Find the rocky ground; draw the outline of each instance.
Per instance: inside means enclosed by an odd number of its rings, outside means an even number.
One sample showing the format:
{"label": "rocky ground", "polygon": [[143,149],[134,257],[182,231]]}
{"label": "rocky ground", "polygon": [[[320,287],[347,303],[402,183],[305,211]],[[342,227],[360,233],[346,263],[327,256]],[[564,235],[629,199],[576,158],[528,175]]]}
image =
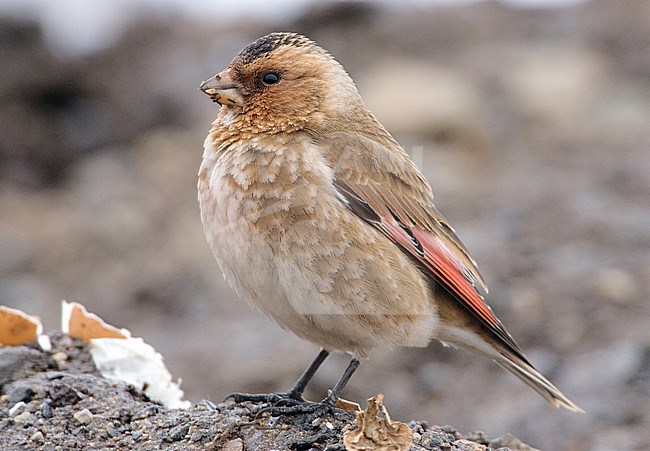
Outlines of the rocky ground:
{"label": "rocky ground", "polygon": [[[205,400],[186,410],[172,410],[152,402],[124,383],[106,380],[97,373],[85,343],[57,333],[52,336],[53,350],[46,353],[35,346],[0,347],[0,389],[3,394],[0,398],[0,449],[8,451],[34,449],[45,451],[125,449],[152,450],[225,450],[230,451],[255,450],[345,450],[342,440],[343,432],[351,429],[354,416],[351,412],[337,409],[334,413],[314,418],[304,414],[289,417],[281,416],[258,415],[258,411],[267,404],[225,402],[217,404]],[[490,441],[482,432],[463,434],[449,426],[431,426],[422,421],[409,423],[414,435],[411,451],[432,450],[480,451],[495,449],[528,451],[533,449],[508,435]]]}
{"label": "rocky ground", "polygon": [[[350,72],[371,109],[408,150],[432,183],[438,205],[474,254],[491,289],[491,304],[533,362],[586,411],[585,416],[551,410],[522,384],[488,361],[434,344],[425,349],[378,352],[355,374],[344,396],[360,402],[382,391],[393,416],[404,421],[417,417],[467,430],[481,429],[494,438],[510,432],[541,449],[578,450],[647,449],[650,445],[650,340],[647,332],[650,315],[650,151],[650,2],[597,0],[555,9],[518,9],[496,2],[403,10],[366,3],[321,3],[291,22],[211,24],[173,16],[145,15],[128,27],[117,40],[95,54],[76,57],[59,55],[48,45],[37,25],[0,17],[0,221],[0,302],[41,316],[47,330],[57,329],[60,298],[82,302],[112,324],[128,328],[155,346],[166,358],[173,376],[182,378],[189,398],[220,400],[231,390],[262,392],[286,389],[318,351],[250,310],[225,285],[201,232],[195,188],[203,141],[216,107],[195,88],[218,70],[247,42],[274,29],[305,32],[332,52]],[[321,400],[346,365],[344,356],[335,356],[318,372],[307,397]],[[399,80],[399,101],[384,91]]]}

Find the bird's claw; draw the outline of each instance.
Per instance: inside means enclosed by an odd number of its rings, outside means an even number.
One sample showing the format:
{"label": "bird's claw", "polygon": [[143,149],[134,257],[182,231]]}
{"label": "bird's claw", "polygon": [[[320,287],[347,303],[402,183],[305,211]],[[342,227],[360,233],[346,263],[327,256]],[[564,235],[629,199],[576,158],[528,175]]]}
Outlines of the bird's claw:
{"label": "bird's claw", "polygon": [[298,404],[287,406],[282,406],[276,405],[267,407],[259,410],[257,414],[258,417],[267,413],[271,416],[284,416],[309,415],[306,421],[309,423],[316,419],[327,415],[334,416],[338,410],[330,399],[326,398],[323,402],[317,403],[306,401]]}
{"label": "bird's claw", "polygon": [[292,391],[273,393],[261,394],[239,393],[237,392],[228,394],[224,399],[224,402],[231,399],[237,403],[246,401],[251,402],[272,404],[270,405],[287,404],[293,405],[306,402],[300,394]]}

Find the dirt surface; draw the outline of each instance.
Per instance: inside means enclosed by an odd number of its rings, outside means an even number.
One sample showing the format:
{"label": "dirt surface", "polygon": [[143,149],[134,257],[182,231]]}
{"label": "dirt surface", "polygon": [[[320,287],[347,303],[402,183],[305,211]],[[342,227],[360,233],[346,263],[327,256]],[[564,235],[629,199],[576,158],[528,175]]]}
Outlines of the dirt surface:
{"label": "dirt surface", "polygon": [[[317,346],[302,342],[244,304],[224,282],[203,235],[196,198],[196,178],[204,141],[217,107],[197,89],[201,82],[222,69],[244,44],[270,31],[290,30],[305,33],[330,50],[352,75],[369,107],[412,155],[434,188],[436,204],[472,252],[490,289],[490,304],[534,364],[587,413],[580,415],[551,409],[523,384],[488,360],[434,343],[427,348],[377,351],[360,367],[342,396],[360,402],[382,392],[394,419],[422,418],[468,431],[481,429],[494,438],[510,432],[538,448],[549,450],[650,450],[650,177],[650,3],[646,0],[594,0],[556,8],[517,8],[495,1],[410,9],[367,3],[319,2],[299,17],[281,22],[212,23],[148,10],[97,53],[81,56],[56,54],[37,24],[0,17],[0,243],[0,303],[42,316],[46,331],[58,328],[61,299],[80,302],[112,324],[129,329],[162,352],[173,376],[181,378],[189,400],[220,400],[231,391],[265,392],[286,390],[318,352]],[[348,363],[346,356],[332,355],[316,375],[305,396],[322,400]],[[386,96],[386,87],[399,86],[399,96]]]}
{"label": "dirt surface", "polygon": [[[203,401],[186,410],[168,409],[150,401],[127,384],[104,379],[97,372],[85,344],[81,341],[58,334],[52,336],[53,350],[46,353],[35,346],[0,347],[0,450],[102,450],[106,449],[171,450],[320,450],[344,450],[342,439],[343,432],[352,429],[353,413],[337,409],[333,414],[313,417],[305,414],[288,417],[282,416],[256,415],[266,404],[225,402],[219,404]],[[430,426],[425,422],[410,422],[415,437],[411,450],[441,450],[476,451],[493,449],[526,451],[528,447],[510,435],[491,441],[481,432],[463,434],[448,426]]]}

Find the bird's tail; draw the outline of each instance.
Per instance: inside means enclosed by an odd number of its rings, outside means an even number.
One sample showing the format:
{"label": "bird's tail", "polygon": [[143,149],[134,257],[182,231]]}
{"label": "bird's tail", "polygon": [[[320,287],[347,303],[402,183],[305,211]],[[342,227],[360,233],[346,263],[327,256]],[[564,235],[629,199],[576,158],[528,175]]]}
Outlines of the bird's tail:
{"label": "bird's tail", "polygon": [[498,358],[491,356],[493,361],[516,376],[539,394],[555,408],[562,407],[572,411],[584,413],[584,411],[569,399],[556,387],[529,363],[521,358],[506,351],[500,354]]}

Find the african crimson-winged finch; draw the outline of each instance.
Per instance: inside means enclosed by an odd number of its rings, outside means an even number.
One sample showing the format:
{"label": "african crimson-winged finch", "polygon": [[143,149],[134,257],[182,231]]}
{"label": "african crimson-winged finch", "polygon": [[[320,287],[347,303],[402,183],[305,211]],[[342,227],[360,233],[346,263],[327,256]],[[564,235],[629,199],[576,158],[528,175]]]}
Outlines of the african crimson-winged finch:
{"label": "african crimson-winged finch", "polygon": [[487,289],[473,258],[432,202],[432,188],[407,154],[367,109],[349,75],[332,56],[308,38],[294,33],[272,33],[243,48],[226,69],[202,84],[200,89],[222,106],[205,143],[198,185],[201,216],[206,236],[226,279],[240,296],[293,333],[320,346],[322,351],[289,392],[273,396],[298,402],[309,379],[331,350],[351,353],[351,363],[324,402],[332,406],[354,370],[376,347],[425,346],[434,339],[464,347],[491,359],[521,379],[551,404],[580,412],[579,408],[533,367],[484,300]]}

